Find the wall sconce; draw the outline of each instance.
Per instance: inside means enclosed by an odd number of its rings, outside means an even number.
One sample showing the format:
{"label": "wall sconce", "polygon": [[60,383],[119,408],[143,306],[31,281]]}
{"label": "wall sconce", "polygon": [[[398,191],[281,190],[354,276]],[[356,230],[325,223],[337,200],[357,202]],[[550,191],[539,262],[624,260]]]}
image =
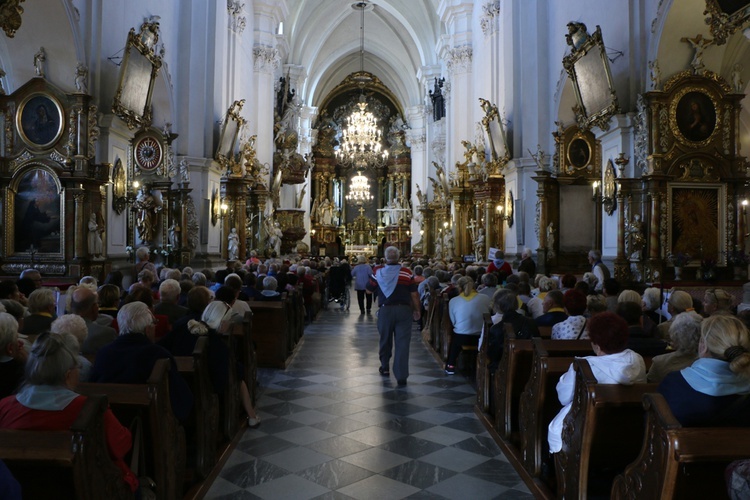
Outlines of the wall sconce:
{"label": "wall sconce", "polygon": [[315,229],[311,229],[310,233],[311,235],[311,239],[314,239],[315,237],[316,231]]}
{"label": "wall sconce", "polygon": [[222,201],[220,205],[220,208],[222,216],[225,216],[227,213],[229,207],[226,201]]}
{"label": "wall sconce", "polygon": [[611,216],[617,207],[616,197],[617,193],[617,189],[616,174],[614,164],[610,158],[605,168],[603,182],[597,181],[592,182],[593,196],[593,201],[601,203],[606,213]]}
{"label": "wall sconce", "polygon": [[[499,204],[496,207],[496,216],[500,221],[504,221],[508,223],[509,228],[513,226],[514,221],[513,206],[512,202],[510,202],[507,210],[503,205]],[[510,195],[510,199],[512,199],[512,192]]]}

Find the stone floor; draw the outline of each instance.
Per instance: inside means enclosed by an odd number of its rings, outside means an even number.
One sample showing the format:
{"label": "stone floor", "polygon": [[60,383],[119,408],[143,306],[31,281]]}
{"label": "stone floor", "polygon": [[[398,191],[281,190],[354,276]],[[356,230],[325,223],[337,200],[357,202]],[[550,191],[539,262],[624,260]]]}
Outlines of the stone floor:
{"label": "stone floor", "polygon": [[416,326],[413,330],[410,359],[410,375],[407,387],[398,387],[394,378],[382,377],[378,372],[378,338],[375,315],[360,315],[355,303],[351,311],[342,311],[334,304],[333,308],[323,312],[313,324],[306,327],[304,338],[287,370],[260,370],[261,393],[258,408],[263,423],[258,430],[247,430],[206,497],[213,499],[413,499],[442,498],[471,500],[532,498],[529,491],[474,414],[475,391],[462,375],[447,376],[423,344]]}

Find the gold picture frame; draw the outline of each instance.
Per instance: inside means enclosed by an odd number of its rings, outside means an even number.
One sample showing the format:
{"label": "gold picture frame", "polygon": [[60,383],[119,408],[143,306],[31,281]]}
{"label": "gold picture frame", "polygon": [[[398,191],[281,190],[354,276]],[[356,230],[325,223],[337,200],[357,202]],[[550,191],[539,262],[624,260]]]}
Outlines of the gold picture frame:
{"label": "gold picture frame", "polygon": [[51,94],[44,92],[35,92],[28,95],[20,102],[16,116],[16,127],[21,140],[31,149],[35,151],[43,151],[51,149],[60,140],[65,127],[64,112],[61,103]]}
{"label": "gold picture frame", "polygon": [[141,25],[140,32],[136,33],[134,27],[129,31],[120,70],[118,84],[112,107],[112,111],[125,122],[130,129],[150,126],[152,119],[151,103],[155,80],[162,63],[161,58],[154,52],[154,47],[158,39],[158,23],[152,22],[145,22]]}
{"label": "gold picture frame", "polygon": [[574,88],[577,104],[574,109],[578,126],[586,131],[595,125],[605,131],[609,129],[609,118],[621,111],[619,105],[603,40],[600,25],[592,35],[588,33],[585,24],[572,22],[568,24],[569,33],[566,37],[567,42],[572,48],[570,53],[563,58],[563,66],[571,79]]}
{"label": "gold picture frame", "polygon": [[27,260],[33,256],[41,261],[64,261],[65,243],[65,232],[62,228],[62,224],[65,219],[65,192],[55,171],[49,166],[40,162],[32,162],[17,170],[6,189],[5,253],[11,260],[16,259]]}
{"label": "gold picture frame", "polygon": [[112,173],[112,207],[116,214],[120,215],[123,212],[127,205],[127,178],[125,169],[120,158],[117,158]]}
{"label": "gold picture frame", "polygon": [[699,184],[695,183],[670,183],[668,187],[668,251],[674,254],[681,253],[691,255],[690,265],[698,265],[702,259],[714,258],[719,265],[726,265],[727,235],[726,219],[727,211],[727,191],[726,184],[714,183]]}
{"label": "gold picture frame", "polygon": [[750,1],[746,0],[706,0],[706,7],[703,14],[707,16],[705,20],[709,27],[715,45],[721,45],[727,42],[728,38],[743,27],[750,19]]}
{"label": "gold picture frame", "polygon": [[676,139],[684,145],[691,147],[703,147],[709,144],[721,129],[721,115],[718,111],[718,99],[703,85],[686,85],[675,93],[669,104],[669,119],[670,127]]}
{"label": "gold picture frame", "polygon": [[235,100],[228,109],[224,118],[215,155],[215,159],[225,166],[233,155],[239,134],[245,121],[240,115],[245,102],[245,98],[240,100]]}

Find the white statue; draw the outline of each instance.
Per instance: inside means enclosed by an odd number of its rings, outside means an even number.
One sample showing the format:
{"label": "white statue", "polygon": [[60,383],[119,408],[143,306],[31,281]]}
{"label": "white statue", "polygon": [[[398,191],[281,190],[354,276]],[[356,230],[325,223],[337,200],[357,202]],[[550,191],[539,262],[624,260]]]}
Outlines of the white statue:
{"label": "white statue", "polygon": [[174,250],[179,249],[181,245],[180,241],[180,237],[181,229],[178,223],[175,221],[169,229],[169,240],[171,245]]}
{"label": "white statue", "polygon": [[227,254],[227,260],[237,260],[239,251],[239,236],[236,228],[232,228],[228,237]]}
{"label": "white statue", "polygon": [[45,76],[44,68],[44,64],[46,60],[46,55],[43,47],[40,47],[39,51],[34,55],[34,58],[35,76],[44,78]]}
{"label": "white statue", "polygon": [[101,257],[103,252],[103,244],[101,234],[103,230],[99,228],[96,213],[91,213],[88,223],[88,250],[90,257],[95,258]]}
{"label": "white statue", "polygon": [[87,79],[88,77],[88,68],[81,62],[79,62],[76,68],[75,77],[75,86],[77,91],[81,93],[88,93]]}
{"label": "white statue", "polygon": [[548,255],[552,258],[555,254],[555,230],[554,223],[550,222],[546,230]]}
{"label": "white statue", "polygon": [[731,74],[731,78],[734,92],[738,93],[742,93],[744,89],[744,82],[742,81],[741,74],[743,68],[741,64],[738,63],[734,65],[733,70]]}
{"label": "white statue", "polygon": [[184,157],[179,164],[179,170],[181,182],[184,184],[189,184],[190,180],[189,165],[188,161]]}
{"label": "white statue", "polygon": [[320,206],[319,208],[320,212],[320,219],[323,225],[331,225],[332,223],[334,210],[335,208],[332,202],[326,198]]}
{"label": "white statue", "polygon": [[476,240],[473,242],[475,259],[478,262],[484,261],[483,260],[485,244],[485,229],[480,227],[478,230],[478,234]]}
{"label": "white statue", "polygon": [[689,43],[695,51],[693,58],[690,64],[696,74],[704,68],[703,59],[703,53],[706,47],[707,47],[713,43],[713,39],[703,38],[703,34],[699,34],[694,38],[683,37],[681,40],[683,42]]}
{"label": "white statue", "polygon": [[453,233],[450,229],[444,232],[444,238],[443,245],[445,257],[446,261],[447,260],[453,259],[455,250],[454,245],[454,240]]}

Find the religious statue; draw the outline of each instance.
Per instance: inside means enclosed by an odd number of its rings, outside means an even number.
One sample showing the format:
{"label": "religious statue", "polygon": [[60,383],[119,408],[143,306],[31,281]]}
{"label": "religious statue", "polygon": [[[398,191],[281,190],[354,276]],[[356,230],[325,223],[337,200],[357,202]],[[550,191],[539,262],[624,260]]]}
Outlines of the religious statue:
{"label": "religious statue", "polygon": [[689,43],[695,51],[693,58],[690,64],[695,74],[704,69],[703,58],[703,53],[706,47],[707,47],[713,43],[713,39],[703,38],[702,33],[693,38],[684,37],[680,39],[683,42]]}
{"label": "religious statue", "polygon": [[180,236],[181,234],[181,228],[177,222],[175,221],[169,229],[169,238],[170,244],[174,250],[181,248]]}
{"label": "religious statue", "polygon": [[475,259],[478,263],[484,260],[485,236],[485,229],[480,227],[478,230],[478,234],[475,241],[473,242]]}
{"label": "religious statue", "polygon": [[444,256],[446,260],[451,260],[454,256],[455,249],[453,233],[451,230],[445,230],[443,237],[443,244]]}
{"label": "religious statue", "polygon": [[274,126],[276,133],[274,140],[279,151],[285,149],[292,150],[296,149],[298,138],[297,128],[299,115],[302,107],[302,104],[296,94],[290,102],[286,102],[284,113],[280,120]]}
{"label": "religious statue", "polygon": [[236,228],[232,228],[230,232],[228,237],[227,252],[227,260],[237,260],[239,252],[239,236]]}
{"label": "religious statue", "polygon": [[555,230],[554,223],[550,222],[546,230],[547,243],[548,257],[555,257]]}
{"label": "religious statue", "polygon": [[189,184],[190,180],[189,165],[188,161],[184,157],[179,164],[179,169],[180,179],[183,184]]}
{"label": "religious statue", "polygon": [[425,195],[422,192],[418,184],[416,184],[416,196],[419,202],[419,206],[423,206],[427,204],[427,199]]}
{"label": "religious statue", "polygon": [[81,93],[88,93],[87,76],[88,78],[88,68],[81,62],[79,62],[76,68],[75,77],[75,86],[77,91]]}
{"label": "religious statue", "polygon": [[435,255],[435,259],[439,260],[444,258],[443,257],[443,250],[442,237],[440,234],[436,239],[434,247]]}
{"label": "religious statue", "polygon": [[103,251],[103,244],[101,234],[104,231],[99,226],[96,213],[91,213],[88,223],[88,253],[91,258],[98,258],[102,257]]}
{"label": "religious statue", "polygon": [[744,89],[744,82],[742,81],[741,74],[743,68],[741,64],[737,63],[734,66],[731,76],[732,84],[734,92],[738,93],[742,93]]}
{"label": "religious statue", "polygon": [[646,240],[644,232],[643,223],[639,214],[635,214],[632,221],[626,222],[625,233],[629,244],[630,260],[633,261],[641,261],[642,251],[646,245]]}
{"label": "religious statue", "polygon": [[35,76],[44,78],[45,76],[44,68],[44,64],[46,60],[46,55],[43,47],[40,47],[39,51],[35,54],[33,59],[34,63],[35,72]]}
{"label": "religious statue", "polygon": [[315,156],[323,158],[331,158],[335,156],[334,147],[340,143],[336,139],[337,130],[335,121],[332,120],[325,110],[318,121],[317,131],[318,131],[316,144],[313,146],[312,150]]}
{"label": "religious statue", "polygon": [[153,242],[156,232],[156,222],[157,213],[162,210],[162,206],[150,192],[150,186],[143,184],[133,205],[133,209],[136,213],[136,225],[141,243],[148,244]]}
{"label": "religious statue", "polygon": [[267,241],[266,246],[274,252],[278,257],[281,252],[281,246],[283,233],[278,222],[273,220],[273,217],[267,217],[265,221],[267,236]]}
{"label": "religious statue", "polygon": [[335,208],[332,202],[326,198],[325,198],[319,207],[319,221],[324,225],[332,225],[333,215]]}
{"label": "religious statue", "polygon": [[650,70],[650,78],[652,86],[652,89],[657,90],[661,87],[661,74],[658,62],[658,60],[654,60],[647,63]]}

